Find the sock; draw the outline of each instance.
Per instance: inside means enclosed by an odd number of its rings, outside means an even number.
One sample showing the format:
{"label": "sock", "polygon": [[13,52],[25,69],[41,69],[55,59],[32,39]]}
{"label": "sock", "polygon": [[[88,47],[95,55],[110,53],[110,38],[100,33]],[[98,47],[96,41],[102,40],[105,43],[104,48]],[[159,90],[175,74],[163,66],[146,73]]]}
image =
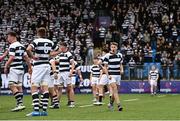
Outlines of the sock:
{"label": "sock", "polygon": [[114,101],[114,100],[112,96],[108,96],[110,97],[110,104],[113,105]]}
{"label": "sock", "polygon": [[21,105],[22,104],[23,106],[23,93],[21,92],[20,94],[21,100],[19,101]]}
{"label": "sock", "polygon": [[103,95],[101,93],[99,96],[99,102],[102,102]]}
{"label": "sock", "polygon": [[119,103],[116,105],[119,107],[121,107],[121,104]]}
{"label": "sock", "polygon": [[49,91],[48,93],[47,91],[43,93],[43,101],[42,99],[43,107],[43,111],[45,111],[46,113],[48,104],[49,96]]}
{"label": "sock", "polygon": [[22,100],[20,92],[18,92],[14,93],[14,94],[17,104],[18,105],[22,104],[21,101],[22,103],[21,98]]}
{"label": "sock", "polygon": [[70,105],[74,105],[76,103],[74,101],[70,101]]}
{"label": "sock", "polygon": [[36,92],[32,94],[32,96],[34,107],[34,111],[38,111],[39,113],[39,97],[38,92]]}
{"label": "sock", "polygon": [[55,96],[54,94],[53,99],[53,105],[59,105],[59,102],[56,94]]}
{"label": "sock", "polygon": [[41,93],[40,105],[41,109],[43,105],[43,100],[42,102],[43,98],[43,94]]}

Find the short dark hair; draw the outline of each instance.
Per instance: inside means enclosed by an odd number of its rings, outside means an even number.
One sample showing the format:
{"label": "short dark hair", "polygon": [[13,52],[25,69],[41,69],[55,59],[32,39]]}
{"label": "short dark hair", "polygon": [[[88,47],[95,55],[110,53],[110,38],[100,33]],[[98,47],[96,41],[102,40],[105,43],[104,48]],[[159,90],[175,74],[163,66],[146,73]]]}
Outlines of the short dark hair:
{"label": "short dark hair", "polygon": [[46,35],[46,28],[42,27],[41,27],[37,29],[37,32],[38,36],[43,37],[47,36]]}
{"label": "short dark hair", "polygon": [[110,45],[113,45],[118,46],[118,43],[116,42],[111,42]]}
{"label": "short dark hair", "polygon": [[10,31],[10,33],[9,31],[7,35],[14,36],[12,37],[17,37],[17,36],[16,32],[12,31]]}
{"label": "short dark hair", "polygon": [[68,47],[68,44],[65,42],[60,42],[60,46],[63,46]]}

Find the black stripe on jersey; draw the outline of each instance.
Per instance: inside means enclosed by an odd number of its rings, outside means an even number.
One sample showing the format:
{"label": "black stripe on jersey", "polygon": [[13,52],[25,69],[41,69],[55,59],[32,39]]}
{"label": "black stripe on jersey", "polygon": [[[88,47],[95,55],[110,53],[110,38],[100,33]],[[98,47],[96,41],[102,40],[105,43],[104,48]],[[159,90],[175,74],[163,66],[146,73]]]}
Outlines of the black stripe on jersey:
{"label": "black stripe on jersey", "polygon": [[43,64],[49,64],[49,61],[45,61],[43,62],[35,62],[34,65],[35,66]]}
{"label": "black stripe on jersey", "polygon": [[48,60],[50,58],[46,57],[39,57],[39,60]]}
{"label": "black stripe on jersey", "polygon": [[10,47],[9,52],[15,52],[15,48],[11,48]]}
{"label": "black stripe on jersey", "polygon": [[[44,54],[44,50],[39,50],[37,49],[35,50],[36,54]],[[48,53],[50,53],[50,50],[48,50]]]}
{"label": "black stripe on jersey", "polygon": [[60,68],[60,72],[69,72],[71,70],[69,69],[65,69],[61,70]]}
{"label": "black stripe on jersey", "polygon": [[119,65],[121,63],[118,61],[112,61],[114,62],[109,62],[109,65]]}
{"label": "black stripe on jersey", "polygon": [[37,44],[38,48],[40,46],[44,46],[45,43],[47,43],[46,47],[49,47],[47,46],[52,47],[52,43],[46,42],[38,42]]}
{"label": "black stripe on jersey", "polygon": [[22,66],[22,63],[17,63],[19,64],[11,64],[10,67],[13,67]]}
{"label": "black stripe on jersey", "polygon": [[21,53],[15,53],[15,56],[22,56]]}
{"label": "black stripe on jersey", "polygon": [[12,61],[17,62],[22,62],[22,58],[20,59],[15,59]]}
{"label": "black stripe on jersey", "polygon": [[60,69],[62,67],[68,67],[70,70],[70,67],[66,65],[60,65]]}
{"label": "black stripe on jersey", "polygon": [[25,52],[25,48],[22,46],[18,46],[14,49],[17,50],[24,50]]}
{"label": "black stripe on jersey", "polygon": [[120,72],[120,66],[118,66],[115,68],[108,67],[108,70],[113,70],[119,72]]}
{"label": "black stripe on jersey", "polygon": [[109,72],[109,75],[120,75],[120,72]]}
{"label": "black stripe on jersey", "polygon": [[20,68],[14,68],[17,70],[24,70],[24,67]]}

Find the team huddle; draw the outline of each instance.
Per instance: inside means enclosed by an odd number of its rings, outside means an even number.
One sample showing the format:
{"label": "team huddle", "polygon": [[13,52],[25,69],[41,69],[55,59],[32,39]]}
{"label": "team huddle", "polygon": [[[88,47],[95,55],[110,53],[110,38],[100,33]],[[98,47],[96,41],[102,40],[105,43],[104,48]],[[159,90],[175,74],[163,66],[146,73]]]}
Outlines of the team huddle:
{"label": "team huddle", "polygon": [[[76,81],[76,75],[78,75],[80,81],[84,81],[83,80],[81,73],[80,67],[74,59],[73,55],[68,51],[68,46],[66,42],[61,42],[56,45],[50,40],[46,38],[46,28],[39,28],[37,31],[38,38],[36,39],[26,48],[19,42],[17,40],[17,36],[15,32],[8,32],[7,40],[10,44],[9,48],[4,54],[1,59],[8,55],[9,55],[9,58],[5,65],[4,69],[4,73],[8,75],[9,83],[9,87],[13,94],[17,102],[17,106],[11,110],[14,111],[19,111],[25,109],[25,107],[23,104],[23,100],[22,77],[24,73],[23,61],[25,61],[28,66],[28,72],[30,75],[31,90],[32,98],[33,111],[25,116],[48,116],[47,110],[48,106],[49,98],[51,98],[51,103],[50,108],[57,109],[60,107],[60,101],[62,93],[62,89],[66,87],[66,92],[68,100],[68,107],[72,108],[75,107],[74,92],[74,88]],[[94,63],[91,68],[90,80],[92,88],[94,100],[94,105],[102,105],[104,94],[104,86],[107,86],[109,91],[109,102],[108,107],[113,110],[114,100],[116,103],[119,111],[123,110],[119,97],[118,91],[120,87],[121,76],[124,72],[123,71],[123,59],[122,54],[118,52],[118,43],[112,42],[110,46],[110,51],[104,50],[101,57],[97,56],[94,57],[93,62]]]}

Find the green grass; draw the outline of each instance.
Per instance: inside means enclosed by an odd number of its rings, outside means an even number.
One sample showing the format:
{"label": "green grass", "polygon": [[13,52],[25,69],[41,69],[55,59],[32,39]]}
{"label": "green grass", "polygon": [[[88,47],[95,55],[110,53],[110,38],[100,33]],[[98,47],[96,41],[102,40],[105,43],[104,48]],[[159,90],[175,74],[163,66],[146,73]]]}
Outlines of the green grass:
{"label": "green grass", "polygon": [[[10,120],[64,120],[70,120],[74,119],[79,120],[89,120],[87,119],[94,120],[118,120],[122,119],[127,120],[131,119],[144,120],[176,120],[180,119],[180,95],[173,95],[169,94],[165,95],[159,95],[152,97],[148,94],[122,94],[121,98],[124,109],[122,113],[117,111],[117,107],[115,105],[114,111],[109,111],[107,107],[108,99],[108,97],[105,98],[105,105],[101,106],[95,106],[87,107],[83,108],[79,106],[92,104],[91,103],[92,97],[93,96],[89,94],[85,94],[83,95],[76,95],[76,107],[74,108],[68,108],[66,105],[66,96],[63,96],[62,99],[61,108],[56,110],[50,109],[48,111],[49,115],[46,117],[25,117],[26,114],[32,111],[31,101],[31,97],[29,96],[25,96],[24,98],[24,102],[26,106],[26,110],[19,112],[10,112],[10,109],[14,107],[15,103],[15,100],[13,96],[0,96],[0,119],[3,120],[9,119]],[[139,100],[130,101],[126,101],[130,99],[137,99]],[[161,97],[158,96],[163,96]]]}

